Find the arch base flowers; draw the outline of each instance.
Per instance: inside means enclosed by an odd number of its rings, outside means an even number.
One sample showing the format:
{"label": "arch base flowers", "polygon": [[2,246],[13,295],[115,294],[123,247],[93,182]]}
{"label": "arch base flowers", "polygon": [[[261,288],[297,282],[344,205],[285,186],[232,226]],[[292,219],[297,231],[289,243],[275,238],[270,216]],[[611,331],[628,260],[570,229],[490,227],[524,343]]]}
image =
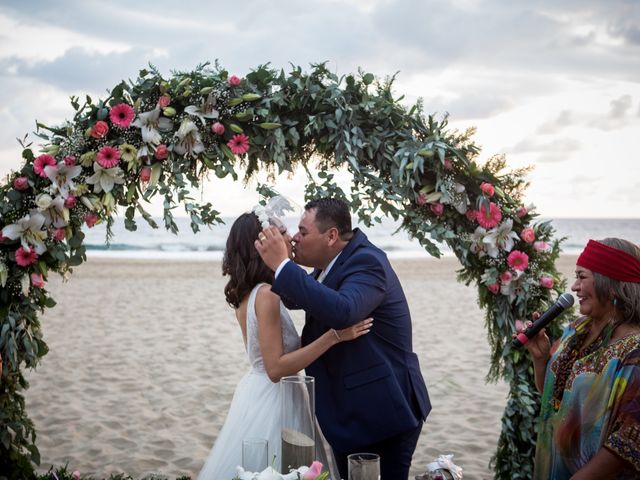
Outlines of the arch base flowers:
{"label": "arch base flowers", "polygon": [[[83,229],[105,221],[108,235],[117,209],[124,211],[126,228],[134,231],[140,218],[157,227],[144,206],[155,196],[164,197],[163,227],[177,233],[172,211],[182,204],[194,231],[222,220],[213,205],[196,201],[193,194],[207,177],[249,179],[260,169],[274,175],[303,168],[310,177],[304,196],[332,195],[346,200],[364,223],[370,226],[386,215],[402,222],[402,227],[432,255],[440,256],[439,244],[446,244],[460,261],[459,280],[476,286],[480,305],[484,308],[492,354],[488,380],[505,379],[511,387],[494,464],[496,479],[530,478],[538,395],[533,385],[532,368],[526,354],[510,347],[517,319],[529,318],[531,311],[544,309],[565,286],[554,266],[560,247],[549,222],[537,222],[534,209],[523,205],[526,169],[505,172],[506,160],[498,155],[480,164],[478,147],[473,143],[473,129],[461,133],[448,129],[447,119],[424,115],[421,102],[406,108],[392,94],[393,79],[379,82],[370,72],[338,77],[320,63],[307,72],[296,66],[287,74],[261,66],[239,79],[220,66],[202,65],[190,72],[179,72],[166,79],[153,67],[142,70],[135,81],[119,83],[105,100],[72,98],[73,119],[55,128],[38,123],[37,135],[45,142],[38,152],[25,138],[22,143],[24,164],[0,185],[0,352],[5,363],[0,385],[0,472],[32,471],[39,458],[34,427],[25,412],[22,391],[28,387],[21,369],[35,367],[48,350],[40,329],[39,314],[56,304],[45,287],[51,273],[67,275],[86,259]],[[349,192],[334,183],[336,169],[345,169],[353,176]],[[260,184],[257,191],[269,197],[270,188]]]}

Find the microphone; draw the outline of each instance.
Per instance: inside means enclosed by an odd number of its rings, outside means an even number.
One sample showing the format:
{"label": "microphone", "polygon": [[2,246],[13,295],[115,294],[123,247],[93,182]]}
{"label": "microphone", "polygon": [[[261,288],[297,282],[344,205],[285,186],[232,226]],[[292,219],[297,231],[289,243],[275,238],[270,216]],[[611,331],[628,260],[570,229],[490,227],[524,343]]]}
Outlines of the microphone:
{"label": "microphone", "polygon": [[574,301],[574,297],[569,293],[563,293],[553,305],[536,320],[524,332],[520,332],[513,340],[511,344],[515,347],[520,347],[528,342],[533,337],[544,327],[557,317],[567,308],[573,305]]}

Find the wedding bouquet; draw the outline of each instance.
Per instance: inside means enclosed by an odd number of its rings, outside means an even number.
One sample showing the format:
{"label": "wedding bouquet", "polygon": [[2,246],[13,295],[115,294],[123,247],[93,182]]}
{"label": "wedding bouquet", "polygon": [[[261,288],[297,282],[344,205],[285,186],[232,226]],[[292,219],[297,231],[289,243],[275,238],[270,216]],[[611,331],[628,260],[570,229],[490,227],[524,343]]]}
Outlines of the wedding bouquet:
{"label": "wedding bouquet", "polygon": [[322,472],[322,463],[318,461],[314,461],[310,467],[302,466],[297,469],[293,470],[286,474],[282,474],[278,472],[272,467],[270,466],[260,472],[250,472],[246,471],[241,467],[237,467],[237,476],[232,480],[329,480],[329,472]]}

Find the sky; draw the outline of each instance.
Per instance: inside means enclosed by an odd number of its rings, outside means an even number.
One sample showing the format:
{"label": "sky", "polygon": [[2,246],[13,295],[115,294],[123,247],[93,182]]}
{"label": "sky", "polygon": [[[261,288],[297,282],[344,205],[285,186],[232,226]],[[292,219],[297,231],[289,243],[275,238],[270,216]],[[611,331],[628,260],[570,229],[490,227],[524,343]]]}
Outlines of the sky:
{"label": "sky", "polygon": [[[308,0],[182,1],[1,0],[0,11],[0,179],[21,166],[19,138],[35,130],[35,120],[54,126],[74,116],[69,96],[102,98],[123,79],[133,78],[150,62],[168,77],[172,70],[192,70],[201,62],[216,60],[232,74],[242,76],[263,63],[286,70],[293,64],[308,69],[310,64],[324,62],[338,75],[354,74],[360,68],[381,78],[396,74],[395,94],[409,105],[422,97],[426,113],[448,114],[451,129],[478,128],[475,140],[482,148],[481,162],[496,154],[505,154],[510,167],[534,166],[526,198],[544,217],[640,217],[640,165],[637,144],[640,138],[640,0],[343,0]],[[202,189],[201,198],[211,202],[227,216],[249,209],[259,200],[251,185],[216,180]],[[302,203],[304,175],[298,174],[290,179],[281,178],[275,188]],[[338,177],[348,183],[347,174]]]}

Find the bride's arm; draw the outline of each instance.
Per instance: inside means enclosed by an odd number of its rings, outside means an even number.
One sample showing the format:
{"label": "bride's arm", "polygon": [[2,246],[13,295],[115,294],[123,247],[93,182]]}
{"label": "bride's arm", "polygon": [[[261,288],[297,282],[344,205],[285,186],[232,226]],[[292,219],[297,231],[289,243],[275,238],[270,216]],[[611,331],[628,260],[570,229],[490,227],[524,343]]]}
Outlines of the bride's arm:
{"label": "bride's arm", "polygon": [[273,293],[267,285],[260,288],[257,294],[255,306],[258,325],[258,338],[266,372],[273,383],[278,382],[282,377],[296,374],[319,357],[334,345],[342,341],[352,340],[369,332],[372,320],[366,319],[349,328],[339,331],[329,330],[309,345],[288,353],[284,353],[280,315],[280,297]]}

